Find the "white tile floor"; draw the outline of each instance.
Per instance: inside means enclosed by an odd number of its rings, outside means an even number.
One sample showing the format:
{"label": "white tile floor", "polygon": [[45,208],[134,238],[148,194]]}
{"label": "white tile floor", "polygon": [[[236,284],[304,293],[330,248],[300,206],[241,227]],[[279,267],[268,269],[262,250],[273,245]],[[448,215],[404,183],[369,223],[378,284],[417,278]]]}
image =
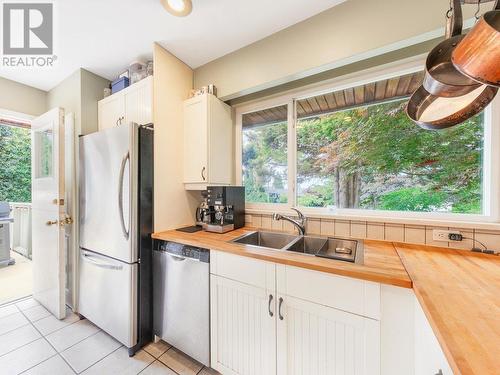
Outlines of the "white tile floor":
{"label": "white tile floor", "polygon": [[200,364],[164,342],[151,343],[133,357],[129,359],[127,349],[118,342],[87,320],[80,320],[78,316],[68,311],[68,317],[61,321],[56,319],[43,307],[30,297],[26,299],[6,305],[0,305],[0,374],[63,375],[69,374],[122,375],[177,375],[214,375],[218,373]]}

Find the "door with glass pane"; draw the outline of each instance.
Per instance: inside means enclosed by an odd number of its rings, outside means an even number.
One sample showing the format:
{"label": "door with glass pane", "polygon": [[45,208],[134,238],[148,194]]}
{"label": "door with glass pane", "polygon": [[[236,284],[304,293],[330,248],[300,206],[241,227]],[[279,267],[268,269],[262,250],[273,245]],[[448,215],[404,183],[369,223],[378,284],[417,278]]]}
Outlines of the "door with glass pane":
{"label": "door with glass pane", "polygon": [[65,212],[64,133],[64,109],[56,108],[33,120],[32,125],[32,236],[33,278],[33,296],[57,318],[62,319],[65,314],[65,224],[69,222],[64,216]]}

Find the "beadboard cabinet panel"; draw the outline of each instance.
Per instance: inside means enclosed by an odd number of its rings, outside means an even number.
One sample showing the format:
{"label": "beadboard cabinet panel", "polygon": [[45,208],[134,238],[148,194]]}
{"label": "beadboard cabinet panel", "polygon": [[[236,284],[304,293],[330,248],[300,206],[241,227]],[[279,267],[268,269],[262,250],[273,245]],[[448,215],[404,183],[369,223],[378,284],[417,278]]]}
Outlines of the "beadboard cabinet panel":
{"label": "beadboard cabinet panel", "polygon": [[276,309],[274,296],[272,292],[218,276],[211,275],[211,363],[213,368],[224,374],[255,375],[253,374],[272,375],[276,374],[276,321],[274,315]]}
{"label": "beadboard cabinet panel", "polygon": [[283,300],[281,310],[278,306],[278,375],[374,375],[379,374],[379,326],[379,322],[332,308],[301,300],[293,297],[279,295]]}
{"label": "beadboard cabinet panel", "polygon": [[124,92],[125,105],[125,120],[127,124],[133,122],[141,125],[151,123],[153,122],[152,113],[152,82],[148,77],[132,86],[131,89]]}
{"label": "beadboard cabinet panel", "polygon": [[98,102],[98,130],[101,131],[105,129],[114,127],[119,125],[120,121],[123,121],[125,113],[125,103],[122,95],[113,95]]}

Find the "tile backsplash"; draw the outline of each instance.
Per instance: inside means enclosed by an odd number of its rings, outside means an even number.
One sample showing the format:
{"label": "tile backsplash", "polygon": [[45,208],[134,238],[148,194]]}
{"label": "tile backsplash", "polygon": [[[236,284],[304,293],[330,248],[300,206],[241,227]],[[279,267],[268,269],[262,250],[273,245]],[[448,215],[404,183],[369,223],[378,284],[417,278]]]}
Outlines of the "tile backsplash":
{"label": "tile backsplash", "polygon": [[[411,243],[470,250],[473,247],[474,239],[483,243],[490,249],[500,251],[500,231],[494,231],[482,229],[445,227],[441,226],[406,224],[358,221],[358,220],[335,219],[331,218],[309,218],[307,222],[307,233],[313,235],[317,235],[347,237],[362,239],[369,239]],[[291,232],[296,231],[292,224],[286,221],[277,221],[273,220],[271,215],[265,214],[246,214],[246,224],[253,227],[263,229]],[[433,229],[444,230],[455,230],[460,232],[466,239],[460,242],[440,242],[433,240]],[[477,242],[474,246],[481,247]]]}

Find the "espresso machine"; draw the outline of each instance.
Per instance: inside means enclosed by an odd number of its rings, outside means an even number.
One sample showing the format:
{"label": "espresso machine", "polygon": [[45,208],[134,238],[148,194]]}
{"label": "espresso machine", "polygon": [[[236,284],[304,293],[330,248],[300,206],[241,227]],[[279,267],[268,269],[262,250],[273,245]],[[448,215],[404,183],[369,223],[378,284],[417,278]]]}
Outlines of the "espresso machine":
{"label": "espresso machine", "polygon": [[219,233],[225,233],[243,227],[245,223],[245,188],[241,186],[209,186],[206,192],[206,204],[202,204],[199,217],[197,219],[205,231]]}

